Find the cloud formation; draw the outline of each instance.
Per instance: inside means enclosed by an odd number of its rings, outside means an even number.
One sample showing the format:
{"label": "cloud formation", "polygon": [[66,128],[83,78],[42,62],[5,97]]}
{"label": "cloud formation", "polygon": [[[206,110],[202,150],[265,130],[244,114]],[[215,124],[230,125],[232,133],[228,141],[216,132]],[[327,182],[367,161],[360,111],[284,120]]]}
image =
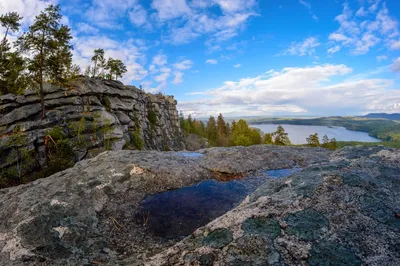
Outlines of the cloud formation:
{"label": "cloud formation", "polygon": [[373,0],[364,2],[368,6],[363,6],[354,13],[348,3],[344,3],[342,14],[338,15],[335,19],[339,24],[339,28],[334,32],[329,35],[329,39],[334,47],[340,46],[349,48],[351,53],[355,55],[363,55],[368,53],[371,49],[379,44],[383,44],[387,49],[400,49],[398,23],[390,14],[385,3],[378,0]]}
{"label": "cloud formation", "polygon": [[227,81],[220,87],[203,92],[193,93],[202,96],[203,100],[188,101],[179,103],[179,107],[185,112],[200,116],[214,115],[222,111],[227,115],[289,115],[298,114],[319,115],[326,112],[333,114],[343,112],[343,110],[355,110],[360,113],[372,111],[400,111],[399,101],[400,97],[400,92],[388,89],[394,82],[384,79],[365,79],[332,83],[333,79],[337,80],[341,76],[348,76],[354,70],[344,65],[336,65],[328,64],[299,68],[285,68],[280,71],[271,70],[261,75],[251,78],[244,78],[237,81]]}
{"label": "cloud formation", "polygon": [[218,60],[214,59],[207,59],[206,62],[208,64],[218,64]]}
{"label": "cloud formation", "polygon": [[315,48],[321,45],[319,43],[317,38],[315,37],[310,37],[301,42],[293,42],[288,49],[284,51],[282,55],[299,55],[297,56],[313,55],[315,52]]}

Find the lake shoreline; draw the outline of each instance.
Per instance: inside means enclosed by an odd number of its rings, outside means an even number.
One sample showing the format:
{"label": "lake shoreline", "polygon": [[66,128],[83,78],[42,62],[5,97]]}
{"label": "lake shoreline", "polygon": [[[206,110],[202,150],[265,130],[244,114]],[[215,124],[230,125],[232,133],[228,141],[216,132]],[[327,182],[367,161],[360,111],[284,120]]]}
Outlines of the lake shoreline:
{"label": "lake shoreline", "polygon": [[275,131],[277,126],[281,125],[289,135],[289,139],[291,140],[292,144],[298,145],[307,144],[306,138],[311,134],[318,133],[321,142],[323,136],[327,135],[329,139],[334,138],[338,141],[348,141],[363,142],[378,143],[382,141],[370,135],[364,131],[354,130],[350,130],[343,126],[337,126],[329,125],[331,126],[321,125],[296,125],[284,123],[276,124],[278,123],[252,123],[251,126],[260,130],[265,133],[270,133]]}

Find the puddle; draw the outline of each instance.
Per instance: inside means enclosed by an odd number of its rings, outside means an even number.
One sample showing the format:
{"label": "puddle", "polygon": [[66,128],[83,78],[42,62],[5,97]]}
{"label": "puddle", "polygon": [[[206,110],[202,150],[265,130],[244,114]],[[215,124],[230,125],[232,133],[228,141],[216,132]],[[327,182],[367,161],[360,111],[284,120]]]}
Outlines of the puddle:
{"label": "puddle", "polygon": [[288,169],[272,170],[268,170],[264,172],[270,177],[275,178],[279,178],[286,177],[302,170],[302,168],[298,167],[294,167],[296,168]]}
{"label": "puddle", "polygon": [[196,158],[200,158],[205,155],[200,153],[194,152],[176,152],[176,155],[184,157]]}
{"label": "puddle", "polygon": [[254,191],[269,178],[278,178],[285,177],[301,170],[301,168],[294,168],[292,169],[269,170],[257,175],[250,175],[237,180],[231,180],[227,182],[222,182],[215,180],[209,180],[198,183],[191,186],[165,192],[148,196],[143,200],[136,216],[138,223],[144,224],[151,233],[156,236],[168,239],[173,239],[186,237],[196,229],[206,224],[237,206],[246,196]]}

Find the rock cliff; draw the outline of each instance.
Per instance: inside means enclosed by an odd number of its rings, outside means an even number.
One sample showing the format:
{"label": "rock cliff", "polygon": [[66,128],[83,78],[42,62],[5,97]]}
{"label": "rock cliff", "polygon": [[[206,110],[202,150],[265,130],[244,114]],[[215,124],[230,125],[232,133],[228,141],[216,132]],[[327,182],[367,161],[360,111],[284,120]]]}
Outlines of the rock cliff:
{"label": "rock cliff", "polygon": [[18,170],[28,172],[32,170],[18,165],[28,165],[23,160],[24,153],[35,159],[34,162],[30,161],[33,167],[46,165],[46,143],[54,141],[49,138],[45,141],[45,136],[50,136],[54,139],[61,136],[73,146],[74,152],[74,160],[78,161],[88,155],[92,156],[106,149],[119,150],[125,147],[137,149],[138,148],[162,150],[168,149],[175,150],[183,148],[178,115],[176,107],[177,103],[172,96],[145,93],[133,86],[125,86],[119,82],[100,79],[80,78],[66,88],[50,85],[45,85],[45,95],[46,117],[41,121],[40,116],[41,109],[40,99],[36,91],[28,91],[23,95],[6,94],[0,97],[0,168],[4,169],[10,166],[17,166]]}
{"label": "rock cliff", "polygon": [[[347,148],[334,152],[319,148],[286,147],[259,145],[250,147],[216,148],[204,149],[195,154],[178,152],[140,151],[107,151],[94,158],[79,162],[72,168],[25,185],[0,190],[0,234],[0,265],[251,265],[400,265],[400,219],[400,151],[381,147]],[[263,176],[266,169],[279,169],[301,167],[301,171],[285,178],[273,179],[266,177],[264,184],[251,194],[237,207],[200,228],[184,239],[164,239],[152,234],[147,224],[152,215],[140,215],[141,203],[146,196],[195,184],[210,179],[228,180],[248,175]],[[186,201],[192,202],[194,195],[189,195]]]}

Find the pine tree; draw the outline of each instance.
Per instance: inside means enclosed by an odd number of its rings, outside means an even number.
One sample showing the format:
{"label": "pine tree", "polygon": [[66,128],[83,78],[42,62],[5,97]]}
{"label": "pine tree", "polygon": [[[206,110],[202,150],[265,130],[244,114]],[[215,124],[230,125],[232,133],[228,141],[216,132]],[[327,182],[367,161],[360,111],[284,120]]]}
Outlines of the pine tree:
{"label": "pine tree", "polygon": [[250,137],[252,145],[257,145],[262,143],[262,138],[260,132],[260,130],[256,128],[252,128],[254,129],[251,129],[251,133]]}
{"label": "pine tree", "polygon": [[25,67],[25,61],[22,57],[18,52],[11,52],[5,51],[2,58],[0,60],[0,95],[10,93],[19,94],[23,94],[24,91],[29,81],[24,73]]}
{"label": "pine tree", "polygon": [[72,46],[68,44],[72,38],[69,27],[62,25],[59,30],[54,32],[54,38],[51,40],[49,52],[50,54],[47,60],[48,77],[52,83],[64,83],[68,77],[68,73],[72,66],[72,52],[71,54]]}
{"label": "pine tree", "polygon": [[[43,119],[45,115],[44,92],[43,85],[46,76],[56,80],[61,79],[64,69],[64,64],[70,64],[70,60],[71,55],[69,51],[72,47],[68,44],[71,37],[69,28],[66,26],[60,26],[60,21],[62,16],[60,12],[60,6],[50,5],[36,17],[34,23],[29,27],[29,31],[25,33],[18,39],[17,43],[21,51],[29,52],[34,55],[29,61],[28,69],[30,70],[34,80],[39,86],[41,100],[42,112],[41,118]],[[55,66],[56,70],[50,70]],[[67,63],[63,61],[67,59]]]}
{"label": "pine tree", "polygon": [[252,131],[248,126],[247,122],[245,120],[241,119],[235,124],[234,128],[232,128],[232,132],[231,136],[233,144],[234,145],[244,146],[248,146],[253,144],[252,139]]}
{"label": "pine tree", "polygon": [[210,116],[210,117],[207,123],[206,130],[206,135],[210,145],[215,146],[217,145],[218,131],[215,119],[213,116]]}
{"label": "pine tree", "polygon": [[2,58],[7,45],[7,37],[9,32],[15,32],[19,30],[20,26],[20,20],[23,18],[16,12],[11,12],[0,16],[0,25],[6,29],[5,34],[2,41],[0,45],[0,58]]}
{"label": "pine tree", "polygon": [[118,77],[122,77],[123,74],[127,72],[126,66],[125,66],[121,60],[109,58],[106,65],[105,69],[108,70],[109,70],[109,77],[110,81],[113,77],[114,74],[115,76],[115,78],[117,81]]}
{"label": "pine tree", "polygon": [[262,143],[267,144],[273,144],[273,137],[272,139],[273,134],[272,133],[268,133],[266,134],[265,134],[264,138],[264,142]]}
{"label": "pine tree", "polygon": [[222,115],[223,114],[219,114],[219,115],[217,118],[217,128],[218,132],[217,145],[220,146],[228,146],[229,143],[228,132],[229,131]]}
{"label": "pine tree", "polygon": [[104,67],[105,63],[104,53],[105,55],[105,53],[103,49],[95,49],[94,51],[94,55],[91,59],[91,60],[94,64],[93,69],[92,67],[93,74],[92,72],[92,77],[96,77],[97,75],[98,70],[100,67]]}
{"label": "pine tree", "polygon": [[317,133],[313,134],[312,134],[306,139],[309,146],[313,147],[317,147],[321,145],[320,144],[319,138]]}
{"label": "pine tree", "polygon": [[276,132],[274,134],[275,138],[274,140],[274,144],[279,145],[291,145],[291,143],[288,136],[288,132],[287,134],[284,129],[281,125],[279,125]]}
{"label": "pine tree", "polygon": [[322,141],[323,145],[327,144],[329,141],[329,139],[327,135],[325,134],[323,137]]}
{"label": "pine tree", "polygon": [[18,51],[12,52],[9,44],[7,40],[7,36],[9,32],[13,32],[18,31],[20,26],[20,22],[19,22],[22,18],[17,12],[12,12],[5,15],[0,16],[0,25],[6,29],[5,34],[1,43],[0,44],[0,95],[10,93],[21,94],[25,90],[27,83],[26,77],[23,73],[25,69],[25,61]]}

